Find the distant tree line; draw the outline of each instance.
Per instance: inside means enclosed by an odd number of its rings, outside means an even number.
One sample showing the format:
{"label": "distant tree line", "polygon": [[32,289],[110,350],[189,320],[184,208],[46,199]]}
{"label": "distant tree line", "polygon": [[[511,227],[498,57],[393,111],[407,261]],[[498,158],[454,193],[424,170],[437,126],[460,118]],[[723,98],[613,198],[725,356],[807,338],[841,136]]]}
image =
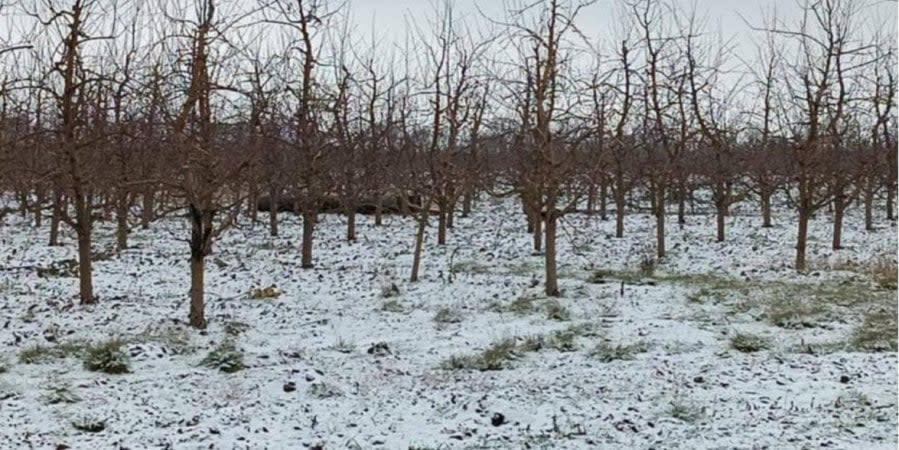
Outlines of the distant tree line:
{"label": "distant tree line", "polygon": [[[772,202],[783,197],[796,213],[795,269],[805,270],[809,219],[823,210],[833,218],[832,247],[840,249],[844,213],[855,202],[863,207],[866,230],[873,230],[879,219],[896,220],[896,36],[888,21],[879,27],[862,18],[864,1],[806,0],[796,21],[786,23],[774,14],[752,27],[758,40],[754,56],[741,59],[728,39],[710,31],[707,19],[667,1],[621,0],[612,5],[566,0],[508,3],[505,16],[473,19],[454,10],[452,1],[438,2],[429,20],[411,21],[406,41],[397,47],[353,31],[343,2],[320,0],[165,0],[21,0],[0,6],[0,18],[20,31],[0,38],[0,189],[15,198],[17,207],[3,212],[19,213],[39,227],[49,220],[48,245],[59,245],[60,226],[71,226],[77,237],[81,303],[94,303],[91,248],[96,221],[115,222],[117,249],[125,249],[134,227],[149,228],[158,218],[181,213],[190,223],[190,324],[205,328],[204,265],[217,237],[240,220],[257,221],[260,202],[268,205],[265,220],[272,236],[279,234],[279,211],[286,202],[302,217],[301,267],[314,267],[317,216],[327,209],[347,215],[346,239],[357,240],[356,214],[372,213],[376,225],[399,204],[417,222],[411,281],[417,280],[427,228],[436,220],[438,245],[445,244],[458,216],[467,216],[485,195],[518,199],[535,249],[545,254],[545,292],[557,296],[556,243],[559,222],[567,213],[614,217],[617,237],[625,236],[628,212],[648,212],[655,218],[655,255],[665,257],[667,221],[687,222],[687,208],[699,204],[717,216],[717,241],[726,240],[725,218],[736,203],[758,204],[760,227],[773,227]],[[601,37],[587,36],[578,27],[578,13],[597,6],[617,15],[618,28]]]}

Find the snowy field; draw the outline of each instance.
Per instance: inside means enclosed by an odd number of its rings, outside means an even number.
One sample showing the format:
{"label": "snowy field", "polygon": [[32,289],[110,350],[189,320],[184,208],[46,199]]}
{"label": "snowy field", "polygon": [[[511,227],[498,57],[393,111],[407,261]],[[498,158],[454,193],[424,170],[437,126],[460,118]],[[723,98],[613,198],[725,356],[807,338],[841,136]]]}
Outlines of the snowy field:
{"label": "snowy field", "polygon": [[[324,215],[317,232],[316,269],[299,269],[300,219],[283,214],[282,237],[269,238],[265,226],[244,224],[222,235],[206,265],[208,331],[187,330],[188,231],[185,219],[170,218],[131,235],[132,249],[95,263],[95,290],[101,302],[93,307],[77,306],[77,279],[59,268],[76,253],[69,229],[63,247],[46,247],[47,230],[26,226],[11,216],[0,229],[0,365],[0,448],[328,448],[608,448],[612,449],[797,448],[896,449],[896,291],[876,268],[895,264],[897,229],[881,220],[877,232],[863,232],[860,211],[851,211],[845,222],[844,251],[830,251],[830,222],[824,214],[812,222],[808,274],[791,272],[795,227],[788,211],[775,214],[776,228],[763,229],[752,211],[728,218],[728,242],[714,243],[714,216],[691,216],[681,230],[672,215],[668,222],[670,254],[654,268],[640,263],[652,252],[653,222],[648,215],[628,215],[625,239],[614,239],[614,222],[574,214],[565,218],[558,240],[562,296],[557,302],[541,296],[542,256],[532,254],[517,204],[485,201],[470,218],[459,218],[446,246],[436,246],[432,227],[424,253],[423,281],[408,284],[415,224],[411,218],[387,217],[385,227],[374,227],[369,217],[360,218],[358,243],[344,242],[344,218]],[[84,346],[120,338],[130,356],[128,373],[112,375],[84,369]],[[242,358],[243,369],[230,374],[204,363],[212,350],[230,341]],[[115,244],[111,224],[100,224],[95,249],[101,253]]]}

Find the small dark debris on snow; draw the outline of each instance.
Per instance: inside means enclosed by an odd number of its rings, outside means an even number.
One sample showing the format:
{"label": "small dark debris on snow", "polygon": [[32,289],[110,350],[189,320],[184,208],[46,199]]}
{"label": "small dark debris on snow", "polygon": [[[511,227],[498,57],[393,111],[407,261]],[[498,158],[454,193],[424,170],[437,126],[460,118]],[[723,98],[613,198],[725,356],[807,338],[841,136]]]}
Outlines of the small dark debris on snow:
{"label": "small dark debris on snow", "polygon": [[500,426],[506,423],[506,420],[504,415],[500,413],[494,413],[492,417],[491,418],[491,424],[496,427]]}
{"label": "small dark debris on snow", "polygon": [[372,344],[368,349],[366,353],[376,356],[385,356],[391,354],[389,347],[386,342],[380,342]]}
{"label": "small dark debris on snow", "polygon": [[296,386],[295,382],[291,381],[286,383],[283,386],[283,391],[286,392],[292,392],[296,391]]}

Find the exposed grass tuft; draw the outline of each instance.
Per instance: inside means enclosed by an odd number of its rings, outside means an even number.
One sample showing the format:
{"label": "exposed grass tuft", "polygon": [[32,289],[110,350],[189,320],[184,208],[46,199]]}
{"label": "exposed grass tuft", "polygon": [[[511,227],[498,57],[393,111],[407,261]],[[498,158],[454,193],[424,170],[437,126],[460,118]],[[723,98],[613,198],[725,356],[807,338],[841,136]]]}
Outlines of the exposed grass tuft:
{"label": "exposed grass tuft", "polygon": [[23,348],[19,353],[18,358],[20,363],[27,364],[35,364],[48,362],[57,358],[57,355],[53,348],[39,344],[33,344]]}
{"label": "exposed grass tuft", "polygon": [[485,274],[490,273],[490,268],[486,265],[474,260],[465,260],[453,263],[449,270],[453,273],[457,273],[464,272],[476,274]]}
{"label": "exposed grass tuft", "polygon": [[243,359],[243,353],[238,349],[233,341],[229,339],[224,341],[216,347],[201,361],[201,365],[219,370],[226,373],[234,373],[246,368]]}
{"label": "exposed grass tuft", "polygon": [[577,337],[575,332],[571,330],[562,330],[551,333],[547,341],[547,346],[561,352],[572,352],[577,350],[576,336]]}
{"label": "exposed grass tuft", "polygon": [[396,313],[403,313],[405,310],[400,302],[396,299],[390,299],[383,302],[381,308],[382,311]]}
{"label": "exposed grass tuft", "polygon": [[544,308],[548,319],[560,321],[567,321],[571,319],[571,315],[570,311],[557,300],[551,299],[544,303]]}
{"label": "exposed grass tuft", "polygon": [[896,263],[891,261],[886,258],[879,258],[872,263],[871,268],[872,276],[875,282],[882,289],[895,291],[897,288],[897,267]]}
{"label": "exposed grass tuft", "polygon": [[532,296],[528,295],[522,295],[511,302],[507,304],[502,304],[494,305],[492,309],[498,312],[506,312],[521,315],[525,315],[531,313],[535,308],[535,303],[536,299]]}
{"label": "exposed grass tuft", "polygon": [[252,290],[249,297],[252,299],[260,300],[263,299],[272,299],[277,298],[282,294],[277,290],[275,285],[271,285],[263,288],[256,288]]}
{"label": "exposed grass tuft", "polygon": [[750,334],[738,333],[731,338],[730,343],[731,348],[740,352],[747,353],[753,353],[768,349],[770,345],[767,339],[759,336]]}
{"label": "exposed grass tuft", "polygon": [[130,357],[124,349],[127,342],[118,338],[114,338],[109,340],[88,346],[85,350],[84,359],[84,366],[88,371],[102,372],[110,374],[121,374],[130,372]]}
{"label": "exposed grass tuft", "polygon": [[828,311],[825,305],[821,302],[805,298],[793,297],[781,297],[783,298],[774,299],[769,306],[765,315],[770,323],[781,328],[793,329],[810,328],[817,326],[824,317]]}
{"label": "exposed grass tuft", "polygon": [[309,394],[317,398],[322,399],[336,397],[341,396],[342,392],[336,387],[327,383],[323,382],[317,382],[309,385]]}
{"label": "exposed grass tuft", "polygon": [[71,385],[66,382],[55,380],[51,380],[48,390],[42,397],[45,403],[50,404],[59,404],[64,403],[69,404],[78,402],[82,399],[78,395],[74,393]]}
{"label": "exposed grass tuft", "polygon": [[332,347],[332,349],[340,353],[349,354],[354,352],[356,348],[356,344],[350,341],[346,340],[341,337],[337,341]]}
{"label": "exposed grass tuft", "polygon": [[85,342],[78,340],[74,340],[61,343],[55,346],[47,346],[40,344],[32,344],[22,349],[19,353],[19,362],[25,364],[34,364],[50,362],[57,359],[61,359],[69,357],[80,357],[86,347]]}
{"label": "exposed grass tuft", "polygon": [[675,400],[671,402],[668,412],[671,417],[687,423],[693,423],[701,419],[703,415],[703,409],[680,400]]}
{"label": "exposed grass tuft", "polygon": [[516,340],[513,338],[507,338],[492,344],[480,353],[472,355],[452,356],[442,363],[441,367],[446,370],[477,370],[481,371],[496,370],[502,370],[508,367],[509,362],[516,358]]}
{"label": "exposed grass tuft", "polygon": [[74,419],[71,423],[73,427],[80,431],[94,433],[102,432],[106,427],[106,420],[91,416],[84,416]]}
{"label": "exposed grass tuft", "polygon": [[607,363],[619,360],[631,360],[635,358],[637,354],[648,352],[649,347],[648,343],[644,341],[639,341],[635,343],[627,345],[612,345],[606,342],[600,342],[588,355],[597,359],[601,362]]}
{"label": "exposed grass tuft", "polygon": [[436,314],[433,320],[438,323],[445,324],[449,324],[460,323],[463,321],[463,317],[461,313],[457,309],[453,308],[441,308]]}
{"label": "exposed grass tuft", "polygon": [[850,341],[851,345],[858,350],[874,352],[887,351],[897,352],[897,313],[895,304],[891,307],[880,308],[869,313],[864,317],[863,321],[854,331]]}

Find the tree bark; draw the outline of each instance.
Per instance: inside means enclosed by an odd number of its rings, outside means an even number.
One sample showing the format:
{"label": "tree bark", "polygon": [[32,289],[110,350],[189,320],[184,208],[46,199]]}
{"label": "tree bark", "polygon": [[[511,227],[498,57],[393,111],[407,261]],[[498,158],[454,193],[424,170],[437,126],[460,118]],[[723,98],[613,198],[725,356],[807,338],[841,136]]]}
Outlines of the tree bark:
{"label": "tree bark", "polygon": [[717,242],[725,242],[725,218],[727,214],[727,210],[726,206],[722,205],[718,205],[716,217],[717,221]]}
{"label": "tree bark", "polygon": [[472,207],[472,194],[470,188],[466,188],[463,196],[462,217],[469,217]]}
{"label": "tree bark", "polygon": [[535,210],[532,215],[533,225],[533,247],[535,252],[541,252],[543,249],[543,222],[542,212],[539,210]]}
{"label": "tree bark", "polygon": [[603,222],[607,220],[607,207],[608,187],[607,182],[603,179],[600,185],[599,199],[600,207],[600,218]]}
{"label": "tree bark", "polygon": [[[83,305],[96,303],[96,299],[93,292],[92,275],[91,233],[89,222],[83,224],[77,224],[76,230],[77,232],[79,276],[79,293],[80,301]],[[90,220],[89,216],[86,220]]]}
{"label": "tree bark", "polygon": [[63,210],[65,208],[64,201],[65,201],[59,189],[54,189],[53,200],[49,238],[49,246],[59,246],[59,231],[62,218]]}
{"label": "tree bark", "polygon": [[587,197],[587,203],[586,207],[587,211],[587,214],[592,216],[594,214],[595,208],[596,187],[594,183],[590,183],[588,190]]}
{"label": "tree bark", "polygon": [[[437,245],[446,245],[447,223],[447,203],[442,197],[439,201],[438,224],[438,234]],[[427,208],[427,205],[424,207]]]}
{"label": "tree bark", "polygon": [[558,297],[560,293],[558,286],[558,280],[556,260],[556,239],[557,217],[551,209],[547,214],[545,226],[545,278],[545,294],[549,296]]}
{"label": "tree bark", "polygon": [[772,193],[766,191],[761,194],[761,205],[763,222],[762,227],[765,228],[769,228],[773,227],[772,221],[771,208],[771,199]]}
{"label": "tree bark", "polygon": [[377,197],[375,210],[374,225],[377,226],[383,226],[383,196],[379,194]]}
{"label": "tree bark", "polygon": [[843,193],[841,192],[834,197],[834,216],[833,229],[832,250],[838,250],[842,248],[841,243],[841,238],[843,221],[846,204]]}
{"label": "tree bark", "polygon": [[657,193],[658,197],[655,200],[656,232],[656,253],[658,258],[663,258],[665,255],[665,191],[664,187],[658,187]]}
{"label": "tree bark", "polygon": [[457,203],[456,197],[454,193],[448,202],[447,209],[447,216],[446,225],[448,229],[454,229],[454,216],[456,208],[456,201]]}
{"label": "tree bark", "polygon": [[191,222],[191,231],[190,248],[191,252],[190,263],[190,271],[191,281],[189,294],[190,298],[189,323],[193,328],[204,329],[207,325],[204,299],[205,287],[204,278],[205,258],[211,252],[214,212],[208,209],[201,209],[190,203],[189,210]]}
{"label": "tree bark", "polygon": [[43,222],[43,215],[44,193],[43,189],[40,188],[35,190],[36,199],[35,203],[33,207],[34,215],[34,221],[35,227],[40,228]]}
{"label": "tree bark", "polygon": [[356,205],[351,203],[348,208],[347,215],[347,240],[352,242],[356,241]]}
{"label": "tree bark", "polygon": [[804,271],[806,268],[806,255],[807,239],[809,218],[810,214],[807,207],[800,206],[799,211],[798,229],[796,250],[795,269],[798,271]]}
{"label": "tree bark", "polygon": [[306,206],[303,215],[303,222],[302,245],[301,267],[305,269],[312,268],[313,266],[313,236],[316,217],[316,213]]}
{"label": "tree bark", "polygon": [[863,200],[864,204],[864,209],[865,231],[874,231],[873,218],[873,190],[868,187],[864,192],[864,196]]}
{"label": "tree bark", "polygon": [[259,189],[258,184],[253,180],[250,185],[248,198],[247,199],[247,210],[251,223],[251,227],[254,227],[257,221],[258,217],[258,207]]}
{"label": "tree bark", "polygon": [[894,203],[895,193],[892,187],[888,187],[887,190],[886,206],[887,220],[893,221],[895,220],[894,209]]}
{"label": "tree bark", "polygon": [[623,238],[624,232],[624,218],[626,206],[626,197],[623,174],[619,173],[616,176],[615,202],[616,208],[616,238]]}
{"label": "tree bark", "polygon": [[155,204],[155,192],[153,187],[147,187],[142,197],[143,202],[141,216],[141,227],[144,229],[148,229],[153,219]]}
{"label": "tree bark", "polygon": [[122,251],[128,248],[128,237],[129,231],[128,222],[129,202],[127,193],[120,193],[117,200],[116,211],[116,247],[117,251]]}
{"label": "tree bark", "polygon": [[425,233],[429,217],[429,212],[430,208],[424,206],[420,211],[420,215],[418,219],[418,225],[416,233],[412,269],[410,278],[410,282],[417,282],[419,278],[419,270],[420,266]]}
{"label": "tree bark", "polygon": [[273,187],[271,187],[269,191],[270,204],[269,213],[269,228],[271,237],[277,237],[279,234],[279,221],[278,217],[280,201],[279,190]]}
{"label": "tree bark", "polygon": [[207,325],[205,315],[204,292],[204,275],[205,255],[201,252],[192,252],[190,260],[190,274],[191,278],[190,291],[190,301],[189,322],[190,326],[199,329],[205,329]]}

